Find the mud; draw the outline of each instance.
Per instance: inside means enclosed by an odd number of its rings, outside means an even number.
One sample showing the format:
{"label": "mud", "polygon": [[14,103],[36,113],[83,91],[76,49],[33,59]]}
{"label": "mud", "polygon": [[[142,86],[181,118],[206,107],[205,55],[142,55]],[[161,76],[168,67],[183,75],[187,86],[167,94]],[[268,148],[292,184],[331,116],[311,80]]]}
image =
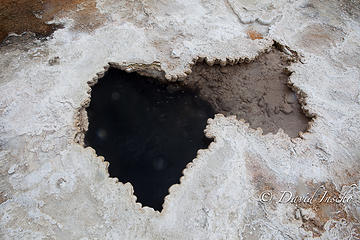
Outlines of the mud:
{"label": "mud", "polygon": [[221,66],[220,65],[210,66],[204,63],[199,63],[194,66],[190,75],[185,79],[183,84],[198,90],[200,96],[211,104],[217,113],[221,113],[225,115],[236,115],[238,119],[244,119],[249,122],[252,128],[262,128],[264,134],[271,132],[275,133],[281,128],[291,137],[297,137],[300,130],[304,133],[307,129],[309,120],[303,112],[299,103],[297,96],[288,86],[289,73],[287,68],[294,60],[284,53],[273,47],[269,53],[262,54],[259,58],[252,62],[233,65]]}
{"label": "mud", "polygon": [[55,16],[65,16],[70,17],[75,20],[74,29],[79,30],[91,30],[100,25],[103,21],[103,19],[97,10],[95,1],[91,0],[87,1],[83,0],[65,0],[61,1],[51,0],[42,0],[44,1],[36,0],[35,1],[29,0],[5,0],[1,2],[0,9],[0,42],[4,40],[8,35],[10,33],[20,34],[24,32],[33,32],[39,37],[43,37],[48,36],[61,26],[56,24],[47,24],[46,22],[53,20]]}
{"label": "mud", "polygon": [[263,39],[263,36],[261,34],[254,30],[250,29],[247,31],[247,35],[248,35],[250,39],[254,40],[259,39]]}

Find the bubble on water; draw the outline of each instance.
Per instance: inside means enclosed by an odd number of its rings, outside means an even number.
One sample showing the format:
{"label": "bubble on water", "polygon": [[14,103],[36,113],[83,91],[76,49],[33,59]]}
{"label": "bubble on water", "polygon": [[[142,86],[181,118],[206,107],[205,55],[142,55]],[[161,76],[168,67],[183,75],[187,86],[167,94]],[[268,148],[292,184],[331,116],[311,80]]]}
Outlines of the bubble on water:
{"label": "bubble on water", "polygon": [[160,157],[156,158],[153,161],[153,166],[155,170],[160,171],[165,169],[167,164],[167,163],[164,158]]}
{"label": "bubble on water", "polygon": [[107,131],[104,129],[100,128],[99,130],[98,128],[96,135],[97,133],[98,138],[102,139],[100,140],[105,140],[107,136]]}
{"label": "bubble on water", "polygon": [[120,94],[117,92],[113,92],[111,96],[112,100],[115,101],[119,100],[120,98]]}

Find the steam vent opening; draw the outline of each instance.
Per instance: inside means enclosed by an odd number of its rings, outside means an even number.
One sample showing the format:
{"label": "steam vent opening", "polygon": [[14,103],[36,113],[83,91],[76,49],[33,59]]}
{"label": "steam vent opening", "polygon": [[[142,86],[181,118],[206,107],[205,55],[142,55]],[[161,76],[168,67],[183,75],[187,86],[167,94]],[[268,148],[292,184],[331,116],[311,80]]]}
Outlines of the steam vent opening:
{"label": "steam vent opening", "polygon": [[287,84],[291,73],[286,69],[293,62],[297,61],[297,56],[286,54],[278,47],[274,45],[268,53],[261,54],[256,60],[247,63],[241,60],[237,64],[222,66],[198,62],[192,69],[192,73],[184,79],[176,83],[162,83],[156,79],[112,68],[92,88],[91,100],[90,105],[87,109],[89,124],[88,130],[85,135],[85,145],[93,147],[99,155],[104,156],[109,163],[109,172],[111,177],[116,177],[123,183],[129,182],[133,185],[135,194],[139,202],[156,210],[162,210],[162,204],[170,186],[179,182],[182,172],[186,165],[194,159],[198,150],[207,148],[212,140],[204,136],[204,132],[208,118],[213,118],[215,113],[221,113],[225,115],[236,115],[238,119],[245,119],[252,128],[261,128],[264,134],[275,133],[281,128],[291,137],[298,137],[300,131],[305,132],[311,119],[306,116],[302,110],[298,98],[301,94],[295,94]]}
{"label": "steam vent opening", "polygon": [[212,141],[204,136],[204,131],[208,118],[214,118],[214,111],[209,103],[201,99],[195,91],[172,84],[165,85],[154,79],[111,68],[92,88],[91,100],[90,105],[87,109],[89,124],[88,130],[85,136],[85,144],[94,148],[98,155],[104,156],[109,163],[109,173],[111,177],[116,177],[123,183],[130,182],[133,186],[137,201],[156,210],[161,210],[164,199],[170,186],[179,182],[182,172],[186,165],[194,159],[199,149],[206,149]]}

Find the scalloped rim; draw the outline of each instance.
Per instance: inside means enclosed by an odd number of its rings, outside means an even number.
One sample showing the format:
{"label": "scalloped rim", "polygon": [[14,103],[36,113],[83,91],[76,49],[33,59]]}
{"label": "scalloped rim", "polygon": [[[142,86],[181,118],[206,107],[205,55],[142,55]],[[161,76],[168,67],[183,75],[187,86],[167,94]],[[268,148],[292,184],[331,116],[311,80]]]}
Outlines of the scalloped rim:
{"label": "scalloped rim", "polygon": [[104,166],[108,177],[114,183],[130,187],[130,197],[132,201],[140,210],[151,211],[162,215],[166,212],[172,196],[176,193],[176,189],[180,188],[186,177],[204,156],[214,150],[219,139],[208,129],[216,117],[224,117],[238,125],[241,124],[249,132],[259,137],[272,136],[281,135],[287,137],[289,141],[296,142],[298,138],[305,139],[317,117],[316,113],[310,112],[306,100],[308,95],[291,81],[291,76],[293,72],[286,68],[290,75],[287,84],[296,95],[301,106],[301,108],[306,117],[311,119],[308,123],[307,129],[303,132],[299,131],[299,137],[291,138],[280,128],[277,133],[268,133],[264,135],[261,126],[255,129],[250,127],[249,123],[242,119],[237,119],[235,115],[225,117],[223,114],[215,114],[214,119],[209,118],[204,132],[206,137],[213,140],[209,145],[207,149],[199,149],[195,158],[186,165],[182,172],[179,182],[170,186],[168,190],[169,194],[165,196],[161,212],[147,206],[142,206],[134,193],[134,188],[130,182],[126,183],[120,182],[117,177],[110,177],[108,170],[110,163],[105,160],[105,157],[97,155],[95,149],[89,146],[87,147],[84,146],[84,140],[85,134],[88,129],[88,121],[86,108],[89,106],[91,99],[91,93],[92,87],[97,83],[99,79],[103,77],[110,67],[122,70],[128,72],[135,72],[141,75],[155,78],[160,81],[167,82],[183,81],[186,77],[192,73],[191,69],[195,64],[205,62],[210,66],[217,65],[223,66],[254,62],[259,57],[264,54],[269,53],[273,47],[289,55],[293,62],[299,62],[303,63],[302,59],[297,52],[292,50],[288,47],[273,40],[273,44],[257,52],[257,55],[252,58],[246,57],[220,59],[211,57],[198,56],[186,65],[184,72],[178,75],[171,75],[165,72],[161,67],[160,62],[154,62],[150,64],[140,63],[123,63],[109,62],[102,71],[98,72],[94,78],[87,82],[87,97],[76,111],[75,120],[75,128],[74,141],[80,145],[85,149],[90,149],[95,156]]}

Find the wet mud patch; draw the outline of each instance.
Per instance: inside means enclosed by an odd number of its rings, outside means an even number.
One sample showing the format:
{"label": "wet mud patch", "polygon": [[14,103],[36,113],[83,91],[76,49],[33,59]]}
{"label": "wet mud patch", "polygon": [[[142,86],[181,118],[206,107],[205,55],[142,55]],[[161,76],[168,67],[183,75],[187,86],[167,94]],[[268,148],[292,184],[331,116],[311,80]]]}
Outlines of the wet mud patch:
{"label": "wet mud patch", "polygon": [[286,68],[297,59],[284,53],[274,46],[269,53],[265,53],[261,55],[254,61],[247,63],[239,63],[232,66],[230,65],[222,66],[218,65],[210,66],[205,63],[198,63],[193,67],[192,72],[181,84],[198,91],[201,98],[209,102],[215,110],[216,113],[221,113],[227,116],[232,115],[236,115],[238,119],[244,119],[248,122],[252,128],[262,128],[264,134],[272,132],[275,133],[281,128],[291,137],[295,137],[299,136],[299,132],[305,132],[311,119],[306,117],[298,100],[298,96],[292,91],[288,85],[288,80],[291,73]]}
{"label": "wet mud patch", "polygon": [[92,87],[91,102],[87,110],[89,125],[85,137],[85,145],[93,147],[98,155],[104,156],[109,163],[109,172],[111,177],[116,177],[123,183],[129,182],[133,185],[135,194],[139,202],[146,206],[152,207],[156,210],[161,210],[164,199],[170,186],[179,182],[183,170],[196,156],[198,150],[207,148],[211,141],[203,135],[208,118],[214,117],[214,111],[209,103],[201,99],[196,92],[173,83],[163,84],[155,79],[141,76],[136,73],[131,73],[111,68],[99,82]]}

